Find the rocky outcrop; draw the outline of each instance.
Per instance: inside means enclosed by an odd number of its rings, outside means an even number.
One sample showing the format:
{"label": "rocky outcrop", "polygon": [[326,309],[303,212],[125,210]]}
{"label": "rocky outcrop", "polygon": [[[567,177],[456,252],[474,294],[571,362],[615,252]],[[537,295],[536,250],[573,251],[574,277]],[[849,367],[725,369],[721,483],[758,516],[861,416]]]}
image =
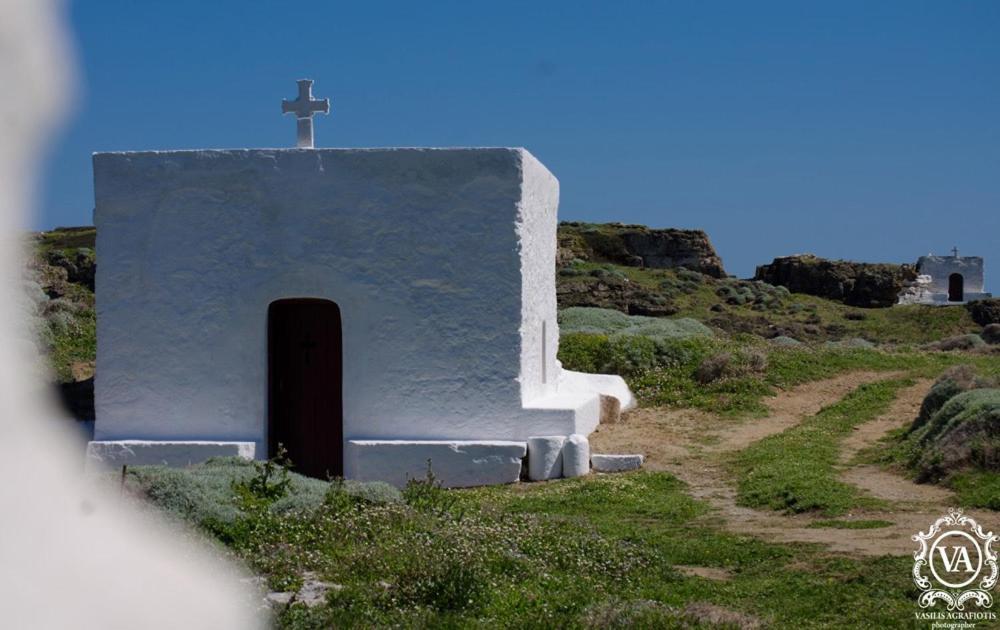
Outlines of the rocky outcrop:
{"label": "rocky outcrop", "polygon": [[46,256],[46,263],[53,267],[63,269],[68,282],[85,286],[91,291],[95,289],[96,261],[94,248],[79,248],[73,251],[57,250],[49,251]]}
{"label": "rocky outcrop", "polygon": [[756,271],[755,279],[774,285],[783,286],[793,292],[813,295],[839,301],[852,306],[871,308],[889,307],[895,304],[905,284],[915,281],[917,275],[915,269],[909,265],[862,263],[839,260],[829,260],[806,254],[777,258],[770,264],[759,266]]}
{"label": "rocky outcrop", "polygon": [[599,277],[591,275],[579,276],[560,276],[557,286],[557,300],[560,308],[578,306],[614,309],[632,315],[659,316],[667,316],[675,314],[678,309],[662,296],[641,287],[622,276],[610,273],[605,273]]}
{"label": "rocky outcrop", "polygon": [[970,315],[975,322],[983,326],[987,326],[991,324],[1000,324],[1000,298],[992,298],[988,299],[976,300],[966,304],[965,308],[969,311]]}
{"label": "rocky outcrop", "polygon": [[718,278],[726,276],[722,262],[705,233],[701,230],[655,229],[640,225],[627,225],[619,223],[597,224],[572,222],[560,224],[558,261],[561,267],[574,259],[621,264],[631,266],[653,268],[685,268]]}

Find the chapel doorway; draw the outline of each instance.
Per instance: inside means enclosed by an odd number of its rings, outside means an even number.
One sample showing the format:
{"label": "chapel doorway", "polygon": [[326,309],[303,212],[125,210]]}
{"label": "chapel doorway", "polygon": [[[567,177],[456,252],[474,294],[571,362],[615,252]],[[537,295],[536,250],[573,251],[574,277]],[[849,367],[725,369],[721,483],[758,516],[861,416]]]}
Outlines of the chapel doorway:
{"label": "chapel doorway", "polygon": [[949,301],[954,302],[960,302],[964,301],[964,279],[962,275],[958,273],[954,273],[949,276]]}
{"label": "chapel doorway", "polygon": [[271,303],[268,310],[269,402],[268,440],[269,456],[275,456],[279,444],[284,446],[296,472],[321,479],[343,475],[342,345],[341,313],[335,302],[319,299],[284,299]]}

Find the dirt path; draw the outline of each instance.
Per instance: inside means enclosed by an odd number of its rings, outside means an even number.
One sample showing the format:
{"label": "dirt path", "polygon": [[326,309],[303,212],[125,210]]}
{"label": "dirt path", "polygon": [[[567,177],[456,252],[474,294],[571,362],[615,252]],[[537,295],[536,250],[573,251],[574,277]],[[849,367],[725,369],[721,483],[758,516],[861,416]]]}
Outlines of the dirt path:
{"label": "dirt path", "polygon": [[905,504],[887,511],[860,511],[844,516],[843,520],[884,520],[893,523],[890,527],[860,530],[816,528],[808,526],[820,518],[812,515],[791,515],[742,507],[736,504],[736,489],[723,471],[722,462],[726,454],[742,449],[763,438],[784,431],[842,398],[862,384],[898,377],[900,373],[872,372],[853,372],[822,381],[809,383],[781,393],[767,402],[769,413],[765,418],[749,420],[735,426],[710,414],[691,410],[640,409],[626,415],[619,424],[600,427],[590,438],[593,452],[641,452],[646,454],[646,469],[668,471],[688,484],[691,495],[709,503],[713,509],[711,517],[733,532],[786,542],[822,543],[832,550],[865,555],[910,554],[914,550],[910,535],[926,528],[949,507],[950,493],[917,485],[873,467],[847,467],[847,463],[862,449],[876,441],[888,431],[912,420],[931,382],[922,381],[904,390],[886,413],[858,430],[844,442],[844,481],[856,484],[886,498],[901,497]]}
{"label": "dirt path", "polygon": [[953,498],[953,493],[943,487],[927,484],[916,484],[898,475],[871,465],[849,466],[851,460],[862,450],[874,444],[891,431],[906,425],[918,415],[923,400],[934,381],[927,379],[922,379],[912,386],[901,391],[887,412],[875,420],[858,427],[841,445],[841,465],[845,467],[840,476],[841,481],[858,486],[878,498],[896,502],[912,503],[916,507],[948,505]]}

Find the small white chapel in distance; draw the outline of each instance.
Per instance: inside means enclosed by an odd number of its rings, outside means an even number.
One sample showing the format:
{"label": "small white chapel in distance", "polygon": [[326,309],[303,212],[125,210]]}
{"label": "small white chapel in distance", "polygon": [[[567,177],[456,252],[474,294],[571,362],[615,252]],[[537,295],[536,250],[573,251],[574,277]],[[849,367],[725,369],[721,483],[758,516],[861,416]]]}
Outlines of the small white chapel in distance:
{"label": "small white chapel in distance", "polygon": [[283,105],[298,118],[299,148],[107,153],[94,154],[98,267],[96,283],[98,327],[95,436],[87,448],[90,465],[154,464],[185,465],[225,454],[265,460],[283,444],[297,471],[314,476],[386,481],[399,485],[424,474],[430,458],[435,475],[450,487],[518,481],[526,454],[532,479],[560,477],[565,447],[567,475],[585,473],[587,436],[600,423],[601,408],[635,405],[621,377],[568,372],[556,360],[559,339],[555,286],[558,181],[525,149],[482,148],[312,149],[312,113],[329,111],[328,101],[311,98],[311,81],[300,81],[299,99]]}

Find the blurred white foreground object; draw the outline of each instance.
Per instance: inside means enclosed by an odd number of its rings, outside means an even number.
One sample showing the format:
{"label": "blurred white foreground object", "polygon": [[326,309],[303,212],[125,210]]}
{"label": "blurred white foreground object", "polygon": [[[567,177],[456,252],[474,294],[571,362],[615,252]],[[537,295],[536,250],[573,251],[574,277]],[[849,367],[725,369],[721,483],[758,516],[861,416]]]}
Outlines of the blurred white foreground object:
{"label": "blurred white foreground object", "polygon": [[0,627],[15,629],[137,629],[253,628],[262,626],[251,594],[241,591],[238,570],[218,559],[216,553],[169,532],[167,528],[127,510],[115,495],[106,495],[84,486],[81,479],[82,459],[78,443],[71,437],[72,422],[55,422],[61,413],[47,396],[20,297],[22,242],[29,219],[39,160],[54,127],[69,104],[67,94],[72,92],[69,47],[61,21],[62,5],[51,0],[1,0],[0,5],[0,191],[0,480],[0,507]]}

